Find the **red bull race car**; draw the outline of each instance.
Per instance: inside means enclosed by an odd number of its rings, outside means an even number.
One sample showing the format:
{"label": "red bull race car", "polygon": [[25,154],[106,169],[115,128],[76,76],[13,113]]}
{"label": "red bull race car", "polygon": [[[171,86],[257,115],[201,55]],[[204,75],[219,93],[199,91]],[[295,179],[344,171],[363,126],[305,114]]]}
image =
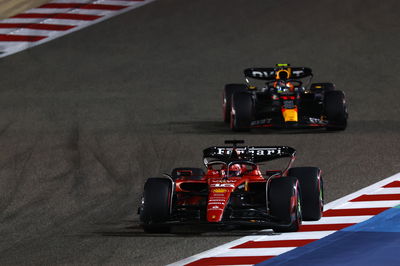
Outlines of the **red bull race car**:
{"label": "red bull race car", "polygon": [[[225,144],[232,144],[232,146],[215,146],[207,148],[202,152],[206,171],[201,168],[183,167],[173,169],[172,174],[166,174],[162,177],[149,178],[145,184],[141,205],[138,210],[141,224],[145,231],[151,233],[169,232],[171,227],[177,225],[198,225],[235,226],[265,228],[271,228],[275,231],[282,232],[289,232],[298,231],[303,220],[320,220],[323,209],[323,183],[320,169],[316,167],[291,167],[296,155],[295,149],[285,146],[237,146],[245,142],[241,140],[227,140]],[[260,163],[265,163],[280,158],[288,159],[287,165],[281,170],[261,170]]]}
{"label": "red bull race car", "polygon": [[311,83],[313,75],[311,69],[306,67],[292,67],[288,64],[278,64],[273,68],[249,68],[244,70],[244,74],[246,79],[246,84],[227,84],[224,89],[223,98],[223,118],[225,122],[230,124],[231,129],[235,131],[246,131],[252,128],[325,128],[328,130],[344,130],[347,125],[347,120],[348,116],[344,92],[336,89],[334,83]]}

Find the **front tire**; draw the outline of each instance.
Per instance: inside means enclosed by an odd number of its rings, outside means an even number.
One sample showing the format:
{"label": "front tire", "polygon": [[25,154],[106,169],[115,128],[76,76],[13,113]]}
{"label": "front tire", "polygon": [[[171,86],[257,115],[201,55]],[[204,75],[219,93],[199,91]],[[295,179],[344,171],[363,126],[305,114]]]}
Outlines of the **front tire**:
{"label": "front tire", "polygon": [[322,216],[323,208],[324,204],[323,191],[323,184],[321,174],[321,170],[316,167],[297,167],[289,169],[288,175],[296,177],[299,180],[302,198],[302,214],[303,220],[308,221],[315,221],[319,220]]}
{"label": "front tire", "polygon": [[230,124],[233,131],[250,131],[251,124],[253,117],[253,100],[251,94],[242,92],[238,92],[233,95],[232,99],[231,118]]}
{"label": "front tire", "polygon": [[298,231],[300,227],[302,222],[301,199],[301,195],[299,181],[294,177],[286,176],[288,177],[282,177],[271,180],[270,186],[268,191],[269,205],[270,214],[277,219],[279,224],[272,229],[276,232],[294,232]]}
{"label": "front tire", "polygon": [[140,214],[140,220],[142,224],[144,231],[148,233],[166,233],[170,231],[170,227],[167,225],[165,223],[171,215],[172,193],[172,181],[167,178],[149,178],[146,182],[144,189],[143,200],[144,201],[142,207]]}
{"label": "front tire", "polygon": [[327,130],[335,131],[340,130],[344,130],[347,125],[347,117],[348,117],[346,104],[345,101],[345,94],[341,91],[327,91],[324,96],[324,109],[328,122]]}
{"label": "front tire", "polygon": [[222,102],[223,109],[223,118],[225,123],[229,123],[230,121],[230,115],[232,104],[232,97],[234,93],[242,91],[245,92],[247,89],[247,85],[243,84],[227,84],[224,89],[223,96],[223,104]]}

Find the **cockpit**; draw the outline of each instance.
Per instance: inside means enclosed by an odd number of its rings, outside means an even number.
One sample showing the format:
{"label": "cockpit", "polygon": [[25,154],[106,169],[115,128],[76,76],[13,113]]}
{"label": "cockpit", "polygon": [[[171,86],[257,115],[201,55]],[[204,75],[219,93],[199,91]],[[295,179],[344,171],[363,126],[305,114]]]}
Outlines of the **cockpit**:
{"label": "cockpit", "polygon": [[240,177],[246,174],[250,174],[251,172],[256,170],[258,169],[256,164],[246,161],[235,161],[229,162],[215,161],[211,161],[206,164],[208,170],[208,174],[213,175],[218,175],[222,177]]}

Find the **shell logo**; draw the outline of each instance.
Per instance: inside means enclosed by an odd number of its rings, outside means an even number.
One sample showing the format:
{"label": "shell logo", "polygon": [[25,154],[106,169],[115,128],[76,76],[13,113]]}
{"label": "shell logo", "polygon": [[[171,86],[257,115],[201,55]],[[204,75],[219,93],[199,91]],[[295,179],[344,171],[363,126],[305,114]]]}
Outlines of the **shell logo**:
{"label": "shell logo", "polygon": [[228,190],[224,188],[216,188],[212,190],[214,193],[221,193],[229,191]]}

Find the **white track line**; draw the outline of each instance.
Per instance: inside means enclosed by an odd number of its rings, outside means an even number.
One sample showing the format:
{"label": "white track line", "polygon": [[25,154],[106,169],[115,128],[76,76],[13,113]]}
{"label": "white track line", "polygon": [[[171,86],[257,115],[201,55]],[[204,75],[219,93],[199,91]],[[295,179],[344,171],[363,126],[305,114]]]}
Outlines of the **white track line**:
{"label": "white track line", "polygon": [[381,188],[379,189],[373,193],[370,194],[400,194],[400,188]]}
{"label": "white track line", "polygon": [[310,232],[298,232],[288,233],[284,236],[281,234],[276,234],[263,236],[257,239],[253,239],[252,241],[264,241],[285,240],[294,240],[315,239],[319,239],[335,232],[336,231],[312,231]]}
{"label": "white track line", "polygon": [[337,207],[331,208],[332,209],[346,209],[365,208],[376,208],[383,207],[381,208],[387,207],[389,208],[400,204],[400,200],[396,201],[370,201],[352,202],[344,203],[344,204]]}
{"label": "white track line", "polygon": [[40,8],[42,9],[33,9],[26,12],[23,14],[48,14],[67,13],[74,14],[93,15],[97,15],[102,16],[107,15],[111,13],[115,13],[115,11],[111,10],[102,10],[76,9],[72,8],[48,9]]}
{"label": "white track line", "polygon": [[297,247],[286,247],[284,248],[257,248],[249,249],[251,248],[246,248],[240,249],[242,248],[232,249],[226,249],[221,252],[217,253],[219,257],[231,257],[252,256],[276,256],[283,253],[287,252]]}
{"label": "white track line", "polygon": [[374,216],[337,216],[335,217],[323,217],[318,221],[303,221],[303,225],[308,225],[308,224],[312,225],[319,224],[333,224],[352,223],[357,223],[362,222],[369,219],[370,218]]}

